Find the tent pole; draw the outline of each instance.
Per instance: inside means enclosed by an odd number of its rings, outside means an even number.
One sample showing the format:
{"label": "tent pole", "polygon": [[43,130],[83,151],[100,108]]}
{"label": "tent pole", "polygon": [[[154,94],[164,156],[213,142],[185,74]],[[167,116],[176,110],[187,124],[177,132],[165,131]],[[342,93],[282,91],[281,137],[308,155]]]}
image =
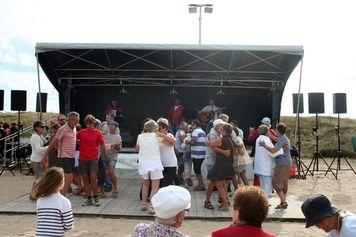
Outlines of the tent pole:
{"label": "tent pole", "polygon": [[39,66],[38,57],[38,53],[36,56],[37,66],[37,70],[38,86],[38,97],[39,103],[40,115],[40,119],[42,122],[43,118],[42,107],[41,94],[41,90],[40,75]]}

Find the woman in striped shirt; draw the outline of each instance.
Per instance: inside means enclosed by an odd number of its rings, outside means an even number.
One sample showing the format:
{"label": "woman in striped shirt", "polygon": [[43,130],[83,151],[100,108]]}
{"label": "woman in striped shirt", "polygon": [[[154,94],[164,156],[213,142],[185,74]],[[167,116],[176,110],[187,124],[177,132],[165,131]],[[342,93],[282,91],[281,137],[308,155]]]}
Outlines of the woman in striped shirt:
{"label": "woman in striped shirt", "polygon": [[48,236],[59,237],[64,236],[65,231],[67,231],[73,228],[74,220],[71,207],[71,202],[66,198],[60,194],[60,190],[64,187],[64,173],[62,168],[54,167],[47,170],[45,174],[43,179],[35,186],[35,192],[37,199],[37,223],[36,232],[35,236]]}

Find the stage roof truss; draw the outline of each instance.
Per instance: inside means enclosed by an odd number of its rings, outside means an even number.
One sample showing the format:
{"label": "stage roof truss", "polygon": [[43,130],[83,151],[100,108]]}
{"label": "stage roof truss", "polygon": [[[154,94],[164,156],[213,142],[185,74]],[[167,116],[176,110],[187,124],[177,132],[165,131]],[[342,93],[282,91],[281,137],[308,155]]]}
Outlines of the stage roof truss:
{"label": "stage roof truss", "polygon": [[303,54],[303,48],[299,46],[230,46],[208,45],[155,45],[97,44],[54,44],[38,43],[36,47],[36,52],[39,62],[47,76],[56,88],[94,86],[119,86],[123,87],[140,86],[166,86],[171,87],[172,91],[177,87],[190,87],[247,88],[270,89],[274,87],[283,87],[291,73],[300,60]]}

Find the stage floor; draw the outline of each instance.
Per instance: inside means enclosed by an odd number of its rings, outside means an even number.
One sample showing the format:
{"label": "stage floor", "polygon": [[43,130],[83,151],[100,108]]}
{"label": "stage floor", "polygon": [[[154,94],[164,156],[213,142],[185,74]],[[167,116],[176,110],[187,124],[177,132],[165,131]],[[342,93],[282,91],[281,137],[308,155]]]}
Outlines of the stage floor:
{"label": "stage floor", "polygon": [[[96,207],[92,206],[88,207],[82,207],[81,205],[86,199],[82,196],[68,195],[68,197],[71,201],[74,215],[79,216],[98,216],[116,218],[130,218],[143,219],[152,218],[153,216],[140,210],[141,204],[139,197],[139,193],[141,181],[138,177],[127,177],[120,179],[119,184],[120,193],[118,198],[110,198],[100,199],[100,206]],[[224,212],[218,211],[218,199],[217,192],[214,192],[212,198],[212,203],[216,209],[212,210],[208,210],[203,207],[203,205],[205,198],[205,192],[192,191],[192,187],[188,187],[192,196],[191,207],[185,218],[189,219],[216,220],[231,220],[231,210],[228,212]],[[293,221],[304,221],[304,217],[300,209],[301,203],[295,196],[291,195],[288,198],[289,206],[287,210],[275,210],[274,207],[280,202],[277,196],[269,199],[270,204],[270,208],[268,216],[268,220]],[[0,205],[0,213],[15,214],[36,214],[36,203],[29,200],[28,195],[25,195],[7,203]],[[107,193],[109,197],[111,195]]]}

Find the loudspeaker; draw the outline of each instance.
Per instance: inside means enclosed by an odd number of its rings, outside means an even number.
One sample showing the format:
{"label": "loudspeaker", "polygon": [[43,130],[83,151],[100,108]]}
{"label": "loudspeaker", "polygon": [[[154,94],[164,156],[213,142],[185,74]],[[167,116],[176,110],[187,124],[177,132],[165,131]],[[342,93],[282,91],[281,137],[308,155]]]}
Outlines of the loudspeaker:
{"label": "loudspeaker", "polygon": [[324,93],[310,93],[309,92],[308,97],[309,113],[319,114],[324,113],[325,113],[324,104]]}
{"label": "loudspeaker", "polygon": [[4,90],[0,90],[0,111],[4,110]]}
{"label": "loudspeaker", "polygon": [[27,96],[27,92],[22,90],[12,90],[11,93],[11,110],[14,111],[26,111],[27,104],[26,101]]}
{"label": "loudspeaker", "polygon": [[333,112],[334,114],[338,113],[339,114],[343,113],[347,113],[347,106],[346,97],[346,93],[334,93],[333,96]]}
{"label": "loudspeaker", "polygon": [[[46,113],[47,103],[47,93],[41,93],[41,102],[42,112]],[[36,112],[41,112],[40,109],[40,104],[39,97],[40,93],[37,93],[36,102]]]}
{"label": "loudspeaker", "polygon": [[[298,99],[298,94],[297,94],[293,94],[293,113],[295,114],[297,113]],[[299,113],[304,113],[304,107],[303,98],[303,94],[299,94],[300,95],[299,102]]]}

